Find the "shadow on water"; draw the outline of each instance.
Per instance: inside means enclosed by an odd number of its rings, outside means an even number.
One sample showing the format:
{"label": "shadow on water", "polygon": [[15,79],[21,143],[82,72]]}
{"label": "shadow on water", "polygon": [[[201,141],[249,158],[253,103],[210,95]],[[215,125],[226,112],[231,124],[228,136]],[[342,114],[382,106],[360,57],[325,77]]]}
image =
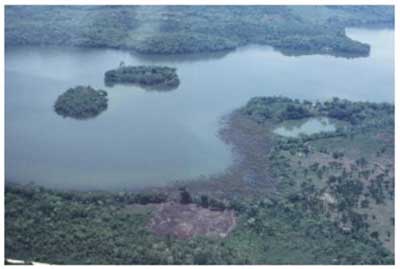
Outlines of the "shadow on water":
{"label": "shadow on water", "polygon": [[138,87],[146,91],[150,92],[154,91],[155,92],[169,92],[175,90],[179,87],[179,83],[178,85],[164,85],[166,84],[160,85],[144,85],[139,83],[135,83],[117,82],[119,83],[113,82],[111,82],[104,80],[104,85],[109,88],[113,88],[116,85],[120,85],[128,87],[130,86],[133,87]]}
{"label": "shadow on water", "polygon": [[365,58],[370,56],[370,50],[367,51],[369,52],[358,53],[360,52],[356,53],[346,52],[348,53],[342,52],[331,52],[333,51],[319,52],[317,53],[311,50],[302,50],[282,49],[277,49],[275,48],[273,49],[281,53],[282,55],[292,57],[308,56],[313,55],[321,55],[330,56],[338,58],[352,59],[361,58]]}
{"label": "shadow on water", "polygon": [[168,55],[164,55],[156,54],[158,55],[150,54],[144,54],[133,51],[132,50],[131,55],[143,61],[146,61],[158,63],[180,63],[191,62],[206,61],[219,59],[223,58],[235,50],[223,50],[225,51],[211,52],[207,53],[183,54]]}

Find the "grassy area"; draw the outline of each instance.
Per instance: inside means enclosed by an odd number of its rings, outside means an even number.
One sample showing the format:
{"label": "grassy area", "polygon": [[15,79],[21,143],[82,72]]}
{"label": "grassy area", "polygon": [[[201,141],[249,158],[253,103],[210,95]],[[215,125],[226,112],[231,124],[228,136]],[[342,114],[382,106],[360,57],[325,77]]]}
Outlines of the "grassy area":
{"label": "grassy area", "polygon": [[319,195],[324,202],[332,221],[336,222],[338,226],[349,232],[353,232],[359,226],[364,226],[371,239],[377,240],[389,250],[393,252],[394,228],[393,224],[394,216],[394,151],[393,106],[388,104],[382,104],[355,102],[335,99],[321,104],[302,103],[295,100],[276,98],[254,98],[240,112],[262,125],[267,124],[266,135],[271,135],[272,130],[282,122],[289,121],[285,117],[288,107],[293,105],[304,108],[293,110],[298,114],[293,114],[290,118],[308,118],[312,116],[330,116],[343,121],[342,127],[331,133],[306,136],[298,138],[288,138],[276,136],[276,146],[270,151],[270,167],[278,185],[277,192],[287,197],[295,195],[307,186]]}

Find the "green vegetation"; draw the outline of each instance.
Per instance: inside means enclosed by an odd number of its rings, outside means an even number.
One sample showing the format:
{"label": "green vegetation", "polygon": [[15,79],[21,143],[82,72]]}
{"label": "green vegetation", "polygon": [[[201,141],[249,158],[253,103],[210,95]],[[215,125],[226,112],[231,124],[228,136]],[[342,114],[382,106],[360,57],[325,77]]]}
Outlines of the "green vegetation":
{"label": "green vegetation", "polygon": [[[234,148],[235,164],[224,174],[205,180],[185,182],[185,188],[178,185],[161,188],[156,192],[90,192],[56,191],[36,186],[7,184],[5,190],[5,254],[7,258],[56,264],[394,264],[394,105],[385,103],[355,102],[336,98],[322,102],[299,101],[284,97],[254,97],[244,106],[231,114],[222,136]],[[316,53],[340,56],[364,56],[369,54],[369,45],[347,38],[343,28],[350,26],[393,25],[393,7],[385,6],[247,6],[243,7],[221,6],[7,6],[5,36],[7,46],[20,45],[53,45],[129,49],[140,53],[175,54],[230,50],[249,44],[270,45],[286,54],[303,54]],[[235,229],[225,238],[211,238],[199,236],[183,240],[170,236],[158,236],[150,231],[148,226],[157,205],[172,201],[196,205],[213,210],[234,210],[238,220]],[[54,110],[62,116],[84,119],[96,116],[107,108],[107,92],[80,86],[68,90],[57,99]],[[136,83],[144,87],[165,86],[178,87],[179,81],[174,68],[151,66],[121,66],[105,73],[105,82],[110,85],[117,83]],[[328,117],[343,123],[334,131],[291,138],[274,135],[273,130],[282,122],[308,119],[312,117]]]}
{"label": "green vegetation", "polygon": [[[256,123],[262,131],[263,135],[268,142],[263,142],[256,146],[262,149],[264,143],[273,143],[270,150],[263,153],[268,155],[269,164],[252,164],[271,168],[271,178],[275,179],[273,185],[278,189],[277,193],[286,197],[290,200],[297,201],[297,193],[305,191],[313,193],[317,201],[311,200],[312,204],[323,202],[317,207],[322,207],[328,218],[332,221],[344,232],[348,234],[359,233],[362,229],[365,236],[393,253],[393,226],[391,222],[394,216],[393,200],[394,186],[394,105],[386,103],[356,102],[335,98],[324,102],[313,102],[294,100],[282,97],[254,97],[237,113]],[[298,138],[288,138],[275,136],[270,132],[282,122],[287,120],[322,116],[337,119],[344,123],[335,131],[302,136]],[[376,235],[387,234],[385,238]],[[263,154],[257,151],[254,155]],[[360,236],[357,241],[364,240]],[[236,146],[240,149],[240,142]],[[390,147],[390,152],[385,151]]]}
{"label": "green vegetation", "polygon": [[189,192],[188,192],[186,188],[182,187],[181,189],[180,187],[180,203],[183,204],[187,204],[192,203],[192,198]]}
{"label": "green vegetation", "polygon": [[[318,102],[314,103],[307,101],[302,102],[283,97],[254,97],[248,102],[246,106],[241,109],[241,112],[257,122],[262,123],[266,121],[270,121],[277,123],[286,120],[302,119],[310,117],[327,117],[345,121],[351,124],[354,129],[383,126],[390,126],[394,124],[394,106],[387,103],[380,104],[368,102],[352,102],[347,100],[336,98],[323,102]],[[342,133],[346,130],[340,129],[337,133]]]}
{"label": "green vegetation", "polygon": [[[227,125],[230,143],[241,157],[229,173],[209,180],[185,182],[185,188],[179,185],[162,188],[157,192],[87,192],[57,191],[35,186],[7,184],[5,192],[5,245],[6,257],[20,260],[61,264],[394,264],[394,155],[393,105],[364,102],[352,102],[335,98],[324,103],[294,100],[283,97],[257,97],[250,100],[247,105],[233,113]],[[235,210],[237,225],[226,238],[212,238],[197,236],[184,240],[171,236],[159,236],[151,232],[148,227],[157,204],[171,202],[186,204],[193,203],[211,210]],[[296,138],[281,137],[273,134],[273,128],[283,121],[310,117],[329,115],[340,118],[346,128],[327,133],[307,135]],[[252,179],[247,181],[249,173]]]}
{"label": "green vegetation", "polygon": [[174,68],[159,66],[123,66],[123,65],[118,68],[113,70],[110,70],[105,73],[105,81],[106,85],[111,86],[118,83],[127,84],[137,84],[147,88],[164,89],[172,89],[178,87],[180,82],[178,77],[176,73],[176,69]]}
{"label": "green vegetation", "polygon": [[55,103],[54,108],[56,113],[64,117],[69,117],[77,119],[86,119],[94,117],[98,115],[102,112],[107,109],[107,92],[100,90],[96,90],[88,86],[77,86],[77,87],[69,89],[58,97]]}
{"label": "green vegetation", "polygon": [[392,27],[394,23],[393,6],[220,6],[7,6],[5,12],[5,37],[6,45],[47,45],[114,48],[133,50],[140,53],[151,54],[178,54],[232,50],[240,46],[251,44],[270,45],[287,54],[329,54],[338,56],[353,57],[366,56],[369,52],[369,45],[348,38],[345,34],[344,28],[350,26],[368,26],[383,25]]}
{"label": "green vegetation", "polygon": [[[28,261],[43,262],[57,264],[382,264],[393,263],[390,252],[384,249],[376,239],[369,238],[366,227],[362,225],[350,233],[343,230],[331,220],[323,209],[322,201],[318,199],[318,193],[308,185],[304,185],[299,193],[288,198],[253,200],[231,200],[227,206],[236,210],[240,218],[238,226],[226,239],[213,239],[197,237],[186,240],[180,240],[170,236],[164,237],[154,236],[146,227],[152,213],[151,207],[137,206],[137,194],[127,193],[99,193],[59,192],[33,186],[6,185],[5,246],[6,256]],[[166,196],[163,194],[152,193],[151,197]],[[149,200],[165,201],[163,197]]]}

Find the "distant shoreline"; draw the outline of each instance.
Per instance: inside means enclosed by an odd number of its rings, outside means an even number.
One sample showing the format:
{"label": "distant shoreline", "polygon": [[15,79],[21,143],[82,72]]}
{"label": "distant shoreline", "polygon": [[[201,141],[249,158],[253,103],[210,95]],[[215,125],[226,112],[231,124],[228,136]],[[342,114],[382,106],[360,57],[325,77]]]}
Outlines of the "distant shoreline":
{"label": "distant shoreline", "polygon": [[[292,51],[299,55],[308,54],[327,54],[346,58],[348,53],[353,57],[364,57],[369,55],[369,45],[349,38],[345,34],[345,27],[359,27],[366,28],[377,27],[394,28],[394,16],[391,7],[382,6],[358,8],[311,6],[304,8],[289,6],[276,7],[272,6],[262,6],[258,9],[251,6],[245,6],[241,9],[229,6],[212,7],[206,6],[169,7],[169,6],[152,7],[122,6],[111,8],[103,6],[61,7],[35,7],[29,6],[19,7],[11,6],[6,8],[6,26],[5,47],[17,45],[58,45],[70,47],[95,48],[109,48],[126,50],[145,55],[153,54],[164,55],[183,55],[187,54],[227,52],[250,44],[268,45],[282,52]],[[309,14],[315,15],[318,20],[309,20]],[[79,28],[74,22],[74,18],[82,22]],[[52,27],[48,28],[47,20],[53,21]],[[140,14],[145,14],[149,17],[144,19]],[[216,16],[216,11],[225,17]]]}

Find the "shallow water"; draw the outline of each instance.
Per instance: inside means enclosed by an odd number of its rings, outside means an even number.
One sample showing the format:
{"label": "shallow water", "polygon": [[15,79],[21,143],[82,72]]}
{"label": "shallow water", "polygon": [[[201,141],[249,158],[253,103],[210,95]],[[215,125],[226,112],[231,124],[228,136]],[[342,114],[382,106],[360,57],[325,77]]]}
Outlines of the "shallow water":
{"label": "shallow water", "polygon": [[[50,187],[73,189],[127,189],[148,186],[158,186],[179,179],[189,179],[204,175],[222,173],[231,163],[232,158],[229,146],[225,145],[217,136],[219,119],[234,109],[243,105],[253,96],[281,95],[299,99],[324,100],[336,96],[353,100],[385,101],[393,102],[394,90],[393,30],[376,30],[348,29],[348,35],[352,38],[370,43],[372,48],[370,57],[349,59],[318,55],[287,57],[269,47],[247,47],[228,54],[214,54],[190,57],[143,57],[127,52],[105,49],[52,48],[25,47],[6,49],[5,113],[5,167],[6,181],[33,182]],[[104,71],[118,66],[122,60],[127,64],[162,64],[177,67],[181,83],[178,89],[167,92],[150,92],[134,86],[116,86],[107,89],[104,84]],[[82,121],[59,117],[53,110],[53,105],[57,97],[67,89],[80,84],[105,89],[109,92],[109,108],[93,120]]]}
{"label": "shallow water", "polygon": [[336,130],[335,123],[328,118],[324,117],[319,118],[312,118],[304,120],[288,121],[284,122],[273,131],[276,134],[286,137],[298,137],[302,135],[309,135],[324,132],[332,132]]}

